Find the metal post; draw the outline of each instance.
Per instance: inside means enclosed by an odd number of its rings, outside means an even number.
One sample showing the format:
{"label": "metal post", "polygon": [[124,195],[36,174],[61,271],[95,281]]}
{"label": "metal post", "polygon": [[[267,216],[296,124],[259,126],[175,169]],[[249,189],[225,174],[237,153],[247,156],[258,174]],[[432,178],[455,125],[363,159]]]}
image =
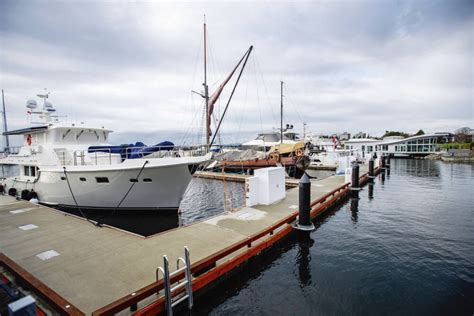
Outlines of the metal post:
{"label": "metal post", "polygon": [[309,178],[305,172],[303,176],[299,182],[299,213],[298,222],[294,226],[295,229],[303,231],[311,231],[315,229],[310,217],[311,207],[311,183]]}
{"label": "metal post", "polygon": [[369,178],[372,182],[375,177],[374,160],[372,157],[369,161]]}
{"label": "metal post", "polygon": [[170,277],[169,268],[169,264],[167,256],[163,256],[164,272],[164,288],[165,292],[166,308],[166,312],[168,316],[172,316],[173,312],[172,311],[172,305]]}
{"label": "metal post", "polygon": [[191,266],[190,259],[190,255],[188,247],[186,245],[185,250],[186,272],[186,278],[187,282],[186,286],[188,297],[189,295],[188,302],[188,309],[192,309],[193,305],[193,301],[192,282]]}
{"label": "metal post", "polygon": [[360,190],[359,179],[359,166],[360,165],[356,164],[352,166],[351,183],[351,189],[352,191],[356,191]]}
{"label": "metal post", "polygon": [[383,154],[381,157],[382,170],[385,170],[386,168],[386,158]]}
{"label": "metal post", "polygon": [[282,80],[281,82],[281,111],[280,124],[281,122],[280,135],[281,139],[280,142],[282,145],[283,141],[283,86],[284,82]]}

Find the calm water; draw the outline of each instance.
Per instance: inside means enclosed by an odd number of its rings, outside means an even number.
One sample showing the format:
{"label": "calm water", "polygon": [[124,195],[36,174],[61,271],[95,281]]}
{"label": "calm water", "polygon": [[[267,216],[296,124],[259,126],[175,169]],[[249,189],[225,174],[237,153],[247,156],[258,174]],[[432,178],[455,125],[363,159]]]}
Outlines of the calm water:
{"label": "calm water", "polygon": [[370,199],[368,186],[360,194],[360,200],[349,200],[316,223],[318,228],[307,237],[292,234],[273,249],[244,267],[230,279],[205,295],[195,308],[192,314],[231,315],[393,315],[474,315],[474,165],[456,164],[445,164],[435,161],[413,160],[392,160],[391,175],[386,177],[384,181],[379,177],[376,182]]}

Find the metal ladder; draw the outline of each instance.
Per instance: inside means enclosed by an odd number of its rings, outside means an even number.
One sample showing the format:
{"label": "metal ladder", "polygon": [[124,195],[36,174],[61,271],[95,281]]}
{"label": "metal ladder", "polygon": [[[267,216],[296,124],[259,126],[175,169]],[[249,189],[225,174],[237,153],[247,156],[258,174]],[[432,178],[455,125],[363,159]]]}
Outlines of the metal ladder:
{"label": "metal ladder", "polygon": [[[169,316],[173,316],[173,307],[188,299],[188,309],[192,309],[193,305],[192,280],[189,249],[186,245],[184,248],[185,254],[185,258],[179,257],[177,260],[177,270],[171,273],[169,271],[169,261],[166,255],[163,256],[163,267],[159,266],[156,270],[156,279],[158,282],[160,271],[163,275],[164,279],[164,289],[166,309],[166,314]],[[185,277],[184,281],[180,283],[180,279],[172,283],[171,282],[171,278],[182,271],[185,271]],[[173,298],[173,293],[185,286],[185,294],[181,296],[179,295]],[[185,265],[180,268],[180,262],[181,262]],[[179,283],[173,287],[170,286],[174,283]]]}

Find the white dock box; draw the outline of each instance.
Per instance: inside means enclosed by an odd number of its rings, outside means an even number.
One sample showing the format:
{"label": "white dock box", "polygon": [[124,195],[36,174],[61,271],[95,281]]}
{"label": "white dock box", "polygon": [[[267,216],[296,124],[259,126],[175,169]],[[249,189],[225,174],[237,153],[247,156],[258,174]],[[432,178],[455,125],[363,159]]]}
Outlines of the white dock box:
{"label": "white dock box", "polygon": [[279,201],[286,197],[285,184],[285,171],[283,167],[269,167],[267,168],[258,169],[254,171],[254,177],[247,178],[246,183],[246,205],[251,206],[259,204],[269,205]]}

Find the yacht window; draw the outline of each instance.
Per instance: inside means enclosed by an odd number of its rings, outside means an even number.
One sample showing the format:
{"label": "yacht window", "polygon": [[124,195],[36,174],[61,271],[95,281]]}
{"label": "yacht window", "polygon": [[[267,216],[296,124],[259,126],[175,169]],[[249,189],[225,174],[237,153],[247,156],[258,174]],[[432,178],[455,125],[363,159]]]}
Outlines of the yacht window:
{"label": "yacht window", "polygon": [[36,167],[32,166],[30,168],[30,175],[33,177],[37,176],[36,175]]}
{"label": "yacht window", "polygon": [[62,180],[66,180],[66,177],[62,176],[61,179]]}
{"label": "yacht window", "polygon": [[29,176],[30,175],[30,171],[29,166],[24,166],[24,174],[25,176]]}
{"label": "yacht window", "polygon": [[86,178],[82,177],[80,177],[80,181],[86,181]]}
{"label": "yacht window", "polygon": [[97,184],[98,183],[109,183],[109,181],[107,177],[96,177]]}
{"label": "yacht window", "polygon": [[150,178],[144,178],[143,181],[146,182],[152,182],[152,179]]}
{"label": "yacht window", "polygon": [[133,178],[128,181],[132,182],[138,182],[138,179]]}
{"label": "yacht window", "polygon": [[257,139],[263,140],[265,142],[276,142],[280,140],[280,138],[278,134],[277,134],[271,133],[273,134],[260,134]]}

